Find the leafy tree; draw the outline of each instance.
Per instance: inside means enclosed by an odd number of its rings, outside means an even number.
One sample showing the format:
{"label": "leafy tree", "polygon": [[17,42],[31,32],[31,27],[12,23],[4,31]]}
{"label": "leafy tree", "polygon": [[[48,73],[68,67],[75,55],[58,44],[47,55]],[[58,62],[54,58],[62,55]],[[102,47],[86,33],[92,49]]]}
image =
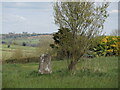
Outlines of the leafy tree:
{"label": "leafy tree", "polygon": [[115,29],[115,30],[112,31],[110,35],[115,36],[120,36],[120,30]]}
{"label": "leafy tree", "polygon": [[68,62],[68,67],[69,71],[74,71],[76,65],[82,56],[88,51],[91,46],[92,48],[93,42],[94,44],[95,38],[93,37],[99,36],[103,28],[103,23],[104,25],[105,20],[108,16],[107,10],[106,10],[109,5],[109,3],[102,3],[96,6],[94,2],[56,2],[54,5],[54,16],[55,24],[57,24],[58,25],[60,29],[59,30],[56,34],[54,34],[55,45],[57,45],[58,50],[64,50],[65,56],[67,53],[67,52],[71,53],[71,56]]}
{"label": "leafy tree", "polygon": [[55,49],[57,49],[57,55],[59,58],[60,59],[66,58],[70,58],[71,56],[70,50],[68,50],[72,47],[71,42],[73,41],[72,38],[72,34],[68,28],[63,28],[59,29],[57,33],[53,34],[54,43],[56,44],[50,44],[51,47]]}

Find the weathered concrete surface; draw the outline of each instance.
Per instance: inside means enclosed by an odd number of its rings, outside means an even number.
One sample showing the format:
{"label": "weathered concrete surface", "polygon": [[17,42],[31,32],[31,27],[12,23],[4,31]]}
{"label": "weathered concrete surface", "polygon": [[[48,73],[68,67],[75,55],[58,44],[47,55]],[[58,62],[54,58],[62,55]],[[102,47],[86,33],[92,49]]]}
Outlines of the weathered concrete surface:
{"label": "weathered concrete surface", "polygon": [[39,73],[44,74],[48,74],[52,73],[51,66],[51,56],[48,54],[42,54],[40,57],[39,65],[38,72]]}

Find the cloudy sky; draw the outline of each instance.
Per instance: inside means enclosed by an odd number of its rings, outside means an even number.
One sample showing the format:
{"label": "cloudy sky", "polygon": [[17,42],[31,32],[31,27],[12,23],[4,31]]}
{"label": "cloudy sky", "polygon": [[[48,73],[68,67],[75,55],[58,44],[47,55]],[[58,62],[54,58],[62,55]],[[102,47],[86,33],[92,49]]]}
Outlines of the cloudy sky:
{"label": "cloudy sky", "polygon": [[[2,33],[14,32],[17,33],[25,32],[34,33],[32,32],[41,33],[49,33],[56,32],[58,28],[54,23],[53,10],[52,5],[54,4],[51,2],[3,2],[2,5],[2,27],[3,25]],[[104,32],[106,32],[106,34],[110,34],[111,31],[115,29],[118,29],[118,3],[116,2],[112,2],[109,7],[108,10],[108,11],[110,15],[107,19],[105,23]]]}

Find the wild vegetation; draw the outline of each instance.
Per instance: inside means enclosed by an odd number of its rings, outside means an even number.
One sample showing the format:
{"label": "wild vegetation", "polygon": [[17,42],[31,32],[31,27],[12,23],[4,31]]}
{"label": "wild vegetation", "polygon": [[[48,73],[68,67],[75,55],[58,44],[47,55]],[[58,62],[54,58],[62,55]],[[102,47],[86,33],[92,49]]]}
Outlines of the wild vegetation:
{"label": "wild vegetation", "polygon": [[99,45],[97,45],[92,49],[94,53],[94,55],[99,56],[118,56],[120,53],[120,49],[119,51],[120,45],[120,37],[118,36],[106,36],[102,37],[98,44]]}
{"label": "wild vegetation", "polygon": [[[39,36],[34,36],[23,38],[21,35],[21,37],[14,40],[14,39],[7,38],[4,40],[3,38],[3,40],[8,43],[5,43],[0,45],[0,49],[2,52],[2,56],[1,58],[2,60],[15,59],[25,58],[30,57],[28,58],[33,57],[39,57],[42,53],[46,52],[50,49],[49,44],[53,42],[52,37],[51,35],[41,35]],[[31,46],[31,44],[36,44],[36,46]],[[28,45],[22,45],[23,43],[26,44]],[[14,42],[10,44],[9,42]],[[8,46],[9,44],[9,48]],[[14,44],[15,43],[17,44]]]}

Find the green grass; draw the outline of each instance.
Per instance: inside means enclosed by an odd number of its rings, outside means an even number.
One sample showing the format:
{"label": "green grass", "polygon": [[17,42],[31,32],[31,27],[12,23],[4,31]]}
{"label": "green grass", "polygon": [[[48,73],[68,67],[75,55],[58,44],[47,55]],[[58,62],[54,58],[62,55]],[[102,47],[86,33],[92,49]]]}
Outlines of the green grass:
{"label": "green grass", "polygon": [[21,46],[23,42],[25,42],[29,44],[36,44],[40,43],[41,44],[46,41],[49,42],[53,42],[52,37],[52,35],[46,35],[48,36],[44,35],[41,35],[39,36],[24,37],[20,37],[16,39],[12,38],[7,38],[2,40],[8,43],[12,41],[13,42],[17,44],[21,44]]}
{"label": "green grass", "polygon": [[16,53],[16,50],[20,50],[21,52],[22,53],[19,52],[18,54],[22,54],[24,58],[25,57],[38,57],[43,53],[47,51],[47,49],[50,49],[49,45],[44,45],[41,47],[35,47],[23,46],[15,45],[11,45],[9,49],[6,44],[2,44],[1,46],[0,44],[0,53],[2,53],[2,56],[0,56],[1,61],[2,60],[6,60],[14,57],[15,56],[14,53]]}
{"label": "green grass", "polygon": [[0,63],[0,89],[2,89],[2,63]]}
{"label": "green grass", "polygon": [[[13,58],[14,56],[13,54],[16,52],[14,51],[18,49],[22,51],[23,57],[37,57],[41,55],[41,54],[46,52],[48,48],[49,49],[50,49],[49,44],[53,43],[52,35],[46,35],[48,36],[44,35],[40,35],[40,36],[23,37],[15,39],[10,38],[4,39],[2,40],[8,43],[12,41],[13,42],[17,44],[20,44],[18,45],[10,45],[10,47],[9,49],[7,44],[3,44],[1,45],[0,43],[0,53],[2,53],[2,57],[1,55],[0,57],[1,60],[5,60]],[[38,45],[36,44],[40,45],[37,47],[23,46],[19,46],[22,45],[23,42],[25,42],[29,44],[35,44]]]}
{"label": "green grass", "polygon": [[52,74],[48,75],[41,75],[37,73],[38,67],[38,63],[17,64],[3,64],[3,88],[117,88],[118,86],[118,58],[116,57],[103,57],[99,58],[89,59],[81,60],[77,65],[76,75],[70,75],[70,74],[66,69],[66,61],[52,61],[52,70],[53,70]]}
{"label": "green grass", "polygon": [[[11,45],[10,49],[9,47],[8,49],[7,45],[3,44],[4,45],[0,45],[0,52],[2,53],[2,57],[0,57],[0,59],[5,60],[12,58],[14,55],[12,55],[16,52],[14,51],[17,50],[17,49],[22,51],[22,53],[25,57],[27,55],[32,56],[30,55],[34,56],[37,56],[36,52],[37,54],[36,50],[38,49],[35,47],[22,46],[16,45]],[[19,54],[20,54],[20,53],[19,52]]]}

